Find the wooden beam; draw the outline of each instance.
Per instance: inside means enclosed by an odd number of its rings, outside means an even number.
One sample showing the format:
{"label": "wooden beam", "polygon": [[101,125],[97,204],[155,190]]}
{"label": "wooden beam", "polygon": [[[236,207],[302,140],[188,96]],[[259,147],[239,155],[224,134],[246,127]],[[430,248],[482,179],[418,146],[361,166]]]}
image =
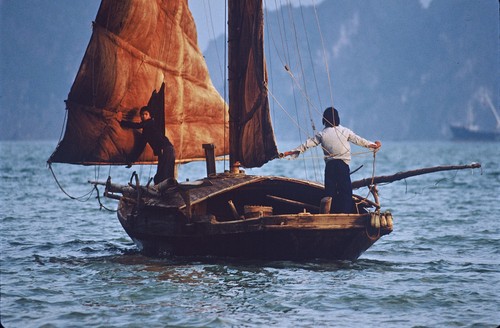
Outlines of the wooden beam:
{"label": "wooden beam", "polygon": [[397,173],[393,175],[385,176],[378,176],[371,178],[367,178],[359,180],[352,182],[353,189],[364,187],[381,183],[388,183],[404,179],[409,177],[442,171],[452,170],[471,169],[481,168],[481,163],[473,163],[468,165],[461,165],[439,166],[425,168],[407,171]]}
{"label": "wooden beam", "polygon": [[276,201],[292,205],[300,207],[303,207],[307,209],[319,212],[319,207],[317,206],[306,203],[301,202],[280,197],[271,195],[267,195],[265,196]]}

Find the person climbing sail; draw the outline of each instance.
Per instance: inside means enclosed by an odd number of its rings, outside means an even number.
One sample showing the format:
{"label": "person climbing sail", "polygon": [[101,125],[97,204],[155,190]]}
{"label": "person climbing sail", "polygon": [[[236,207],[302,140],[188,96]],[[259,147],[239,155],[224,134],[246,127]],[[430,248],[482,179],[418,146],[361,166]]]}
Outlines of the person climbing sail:
{"label": "person climbing sail", "polygon": [[175,150],[170,140],[161,131],[154,120],[151,115],[151,111],[146,105],[140,109],[140,114],[141,122],[139,123],[128,121],[122,121],[122,112],[118,112],[117,118],[121,126],[127,128],[142,129],[142,136],[144,139],[144,145],[140,148],[141,153],[147,142],[153,150],[154,155],[158,157],[157,171],[154,177],[155,186],[168,178],[174,185],[176,181],[174,177],[175,169]]}
{"label": "person climbing sail", "polygon": [[371,142],[357,135],[349,129],[340,125],[340,120],[338,110],[333,107],[327,107],[324,112],[322,121],[324,125],[324,129],[293,150],[284,153],[284,156],[291,156],[296,157],[305,151],[309,148],[317,146],[321,144],[325,157],[325,175],[324,179],[326,196],[332,197],[332,213],[351,213],[353,209],[352,193],[352,189],[349,166],[351,158],[350,142],[376,151],[382,146],[380,141]]}

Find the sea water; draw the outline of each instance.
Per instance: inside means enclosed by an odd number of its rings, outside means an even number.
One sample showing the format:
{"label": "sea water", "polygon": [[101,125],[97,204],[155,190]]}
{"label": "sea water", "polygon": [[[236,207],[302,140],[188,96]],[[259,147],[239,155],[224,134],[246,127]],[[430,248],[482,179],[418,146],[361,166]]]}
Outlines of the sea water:
{"label": "sea water", "polygon": [[[382,238],[355,262],[344,262],[313,260],[304,262],[276,261],[242,261],[214,258],[190,259],[155,259],[141,255],[119,224],[115,213],[116,201],[102,198],[102,187],[98,197],[87,180],[105,180],[109,174],[115,183],[127,183],[133,170],[139,173],[144,184],[156,167],[89,167],[54,164],[53,168],[60,185],[73,200],[60,190],[45,163],[57,142],[1,142],[0,273],[1,290],[0,309],[2,325],[6,327],[260,327],[495,327],[500,324],[500,154],[499,143],[403,142],[386,142],[374,160],[370,154],[353,155],[352,170],[362,165],[361,169],[352,175],[353,180],[431,166],[480,162],[483,169],[434,173],[379,186],[382,207],[393,212],[395,232]],[[283,175],[322,181],[321,161],[316,169],[306,169],[300,156],[297,160],[278,159],[259,169],[246,170],[250,174]],[[201,162],[179,168],[179,180],[194,179],[204,176],[205,167]],[[368,190],[361,188],[356,193],[366,196]]]}

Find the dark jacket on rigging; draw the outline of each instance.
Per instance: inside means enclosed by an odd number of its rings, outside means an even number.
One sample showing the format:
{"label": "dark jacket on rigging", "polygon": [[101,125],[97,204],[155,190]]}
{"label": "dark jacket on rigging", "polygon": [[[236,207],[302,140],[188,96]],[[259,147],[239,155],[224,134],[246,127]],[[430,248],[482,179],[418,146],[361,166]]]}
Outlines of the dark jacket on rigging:
{"label": "dark jacket on rigging", "polygon": [[[121,113],[119,121],[121,126],[136,129],[142,129],[142,142],[145,142],[140,148],[141,152],[147,142],[153,150],[154,155],[158,157],[157,173],[154,177],[155,184],[158,184],[166,179],[170,179],[174,180],[175,172],[175,151],[173,146],[169,139],[164,134],[162,130],[151,117],[149,109],[147,107],[143,107],[140,112],[141,118],[141,122],[139,123],[127,121],[121,121]],[[135,161],[136,156],[139,156],[139,151],[134,151],[130,157],[130,162]]]}
{"label": "dark jacket on rigging", "polygon": [[155,156],[159,156],[164,148],[172,145],[170,141],[160,130],[153,119],[150,119],[145,121],[137,123],[128,121],[120,121],[120,126],[124,127],[136,129],[142,129],[142,136],[144,137],[144,141],[148,143],[151,147]]}

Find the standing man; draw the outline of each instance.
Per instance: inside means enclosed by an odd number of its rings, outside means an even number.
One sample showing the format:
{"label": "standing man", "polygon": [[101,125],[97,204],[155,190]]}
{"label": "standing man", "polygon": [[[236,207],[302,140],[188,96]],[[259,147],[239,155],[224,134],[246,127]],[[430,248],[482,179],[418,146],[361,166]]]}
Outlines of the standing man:
{"label": "standing man", "polygon": [[122,127],[137,129],[142,129],[142,136],[144,137],[144,141],[148,143],[151,147],[155,156],[158,156],[158,162],[156,175],[154,177],[155,186],[166,179],[170,179],[175,184],[174,174],[175,164],[175,151],[173,146],[169,139],[163,134],[151,116],[151,112],[147,106],[140,108],[140,114],[141,122],[137,123],[128,121],[122,121],[122,113],[119,111],[117,118]]}
{"label": "standing man", "polygon": [[353,209],[352,192],[352,188],[349,165],[351,158],[351,153],[350,142],[377,151],[381,146],[380,141],[371,142],[357,135],[349,129],[340,125],[339,115],[337,109],[330,107],[323,112],[323,119],[324,129],[298,147],[290,151],[284,153],[285,156],[291,156],[296,157],[305,151],[309,148],[317,146],[321,144],[325,157],[325,190],[326,196],[332,197],[332,213],[351,213]]}

